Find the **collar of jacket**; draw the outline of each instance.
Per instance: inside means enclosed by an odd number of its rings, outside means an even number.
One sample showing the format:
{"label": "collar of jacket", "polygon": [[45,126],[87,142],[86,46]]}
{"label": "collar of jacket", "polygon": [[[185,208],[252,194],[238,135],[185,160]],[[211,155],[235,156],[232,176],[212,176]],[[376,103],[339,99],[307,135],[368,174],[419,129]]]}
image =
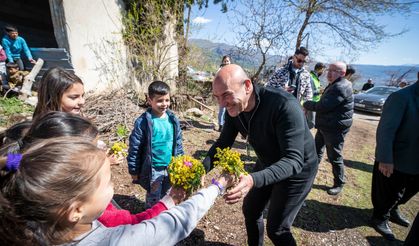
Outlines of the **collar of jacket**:
{"label": "collar of jacket", "polygon": [[[147,115],[148,118],[151,119],[152,119],[152,108],[150,107],[148,107],[146,111]],[[169,120],[170,118],[171,120],[174,115],[173,111],[172,111],[169,109],[168,108],[166,112],[168,114]]]}

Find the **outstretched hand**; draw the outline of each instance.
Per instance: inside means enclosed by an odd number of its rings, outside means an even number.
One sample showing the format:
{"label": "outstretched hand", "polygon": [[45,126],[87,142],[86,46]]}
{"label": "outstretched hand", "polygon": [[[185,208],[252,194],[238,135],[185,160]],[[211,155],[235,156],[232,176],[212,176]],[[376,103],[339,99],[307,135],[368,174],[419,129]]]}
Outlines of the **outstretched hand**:
{"label": "outstretched hand", "polygon": [[237,203],[239,201],[246,196],[249,191],[253,187],[254,183],[253,179],[251,175],[247,175],[241,174],[239,178],[239,182],[234,188],[227,192],[224,196],[226,203],[231,204]]}
{"label": "outstretched hand", "polygon": [[172,187],[169,192],[169,195],[173,200],[176,205],[180,203],[185,200],[187,196],[186,191],[182,188],[176,187]]}

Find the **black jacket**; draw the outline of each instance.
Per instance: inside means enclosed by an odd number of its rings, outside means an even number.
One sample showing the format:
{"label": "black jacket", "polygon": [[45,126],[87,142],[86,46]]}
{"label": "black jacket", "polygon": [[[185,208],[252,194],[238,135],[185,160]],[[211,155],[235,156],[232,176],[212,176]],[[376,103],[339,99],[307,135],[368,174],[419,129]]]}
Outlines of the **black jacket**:
{"label": "black jacket", "polygon": [[[309,130],[304,116],[301,107],[294,96],[282,90],[278,90],[267,88],[254,87],[256,98],[256,107],[250,112],[243,112],[236,117],[230,117],[227,112],[223,130],[219,138],[211,148],[208,153],[212,163],[214,154],[216,153],[216,147],[224,148],[232,146],[238,133],[248,137],[248,141],[255,151],[258,159],[252,175],[255,187],[260,187],[276,183],[291,177],[307,179],[316,175],[318,163],[313,138]],[[209,163],[205,163],[207,171],[213,166]]]}
{"label": "black jacket", "polygon": [[305,102],[303,106],[308,110],[316,112],[315,124],[316,128],[329,131],[343,131],[348,129],[351,127],[353,114],[354,100],[352,89],[352,83],[344,78],[340,78],[327,86],[318,102],[311,101]]}

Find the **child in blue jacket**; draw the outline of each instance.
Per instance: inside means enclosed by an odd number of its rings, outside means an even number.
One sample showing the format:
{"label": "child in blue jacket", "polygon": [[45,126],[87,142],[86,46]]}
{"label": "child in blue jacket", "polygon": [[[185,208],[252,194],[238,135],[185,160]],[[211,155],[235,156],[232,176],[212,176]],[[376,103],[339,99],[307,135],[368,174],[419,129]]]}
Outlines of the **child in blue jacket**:
{"label": "child in blue jacket", "polygon": [[134,183],[138,183],[147,191],[146,200],[146,208],[150,208],[162,198],[170,188],[170,183],[167,168],[172,156],[183,155],[182,136],[179,121],[172,111],[169,110],[170,102],[170,87],[165,83],[161,81],[153,81],[148,88],[148,100],[150,107],[136,120],[131,134],[129,140],[129,149],[127,159],[129,172],[131,175]]}

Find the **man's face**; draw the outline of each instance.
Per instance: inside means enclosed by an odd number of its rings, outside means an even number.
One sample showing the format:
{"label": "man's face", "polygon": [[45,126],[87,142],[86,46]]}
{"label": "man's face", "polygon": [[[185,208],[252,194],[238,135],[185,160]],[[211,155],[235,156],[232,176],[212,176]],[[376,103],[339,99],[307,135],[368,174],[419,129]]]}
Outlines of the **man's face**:
{"label": "man's face", "polygon": [[332,64],[328,67],[327,78],[330,83],[335,81],[337,79],[341,77],[342,77],[342,71],[336,66]]}
{"label": "man's face", "polygon": [[293,56],[293,67],[296,69],[301,69],[307,61],[307,57],[301,54],[298,54]]}
{"label": "man's face", "polygon": [[8,32],[8,36],[12,39],[16,39],[18,36],[18,32],[12,31],[10,32]]}
{"label": "man's face", "polygon": [[246,86],[244,81],[238,81],[240,82],[235,81],[225,82],[220,78],[216,78],[213,83],[213,95],[217,100],[220,106],[225,107],[228,113],[231,117],[235,117],[239,115],[246,107],[248,103],[249,98],[246,93]]}

